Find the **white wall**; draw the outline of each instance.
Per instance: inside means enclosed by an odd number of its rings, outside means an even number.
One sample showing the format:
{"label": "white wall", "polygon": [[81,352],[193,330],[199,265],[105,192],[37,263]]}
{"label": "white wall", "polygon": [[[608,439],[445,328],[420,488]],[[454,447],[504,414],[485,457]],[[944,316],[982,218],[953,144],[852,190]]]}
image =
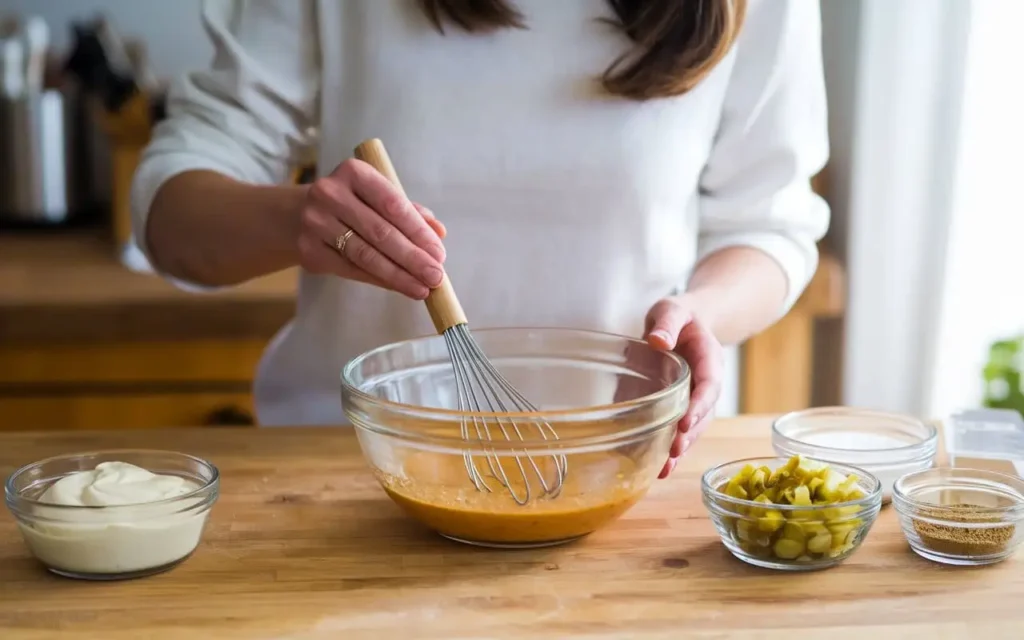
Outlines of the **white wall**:
{"label": "white wall", "polygon": [[201,0],[0,0],[0,15],[7,13],[23,14],[31,12],[47,19],[53,34],[54,44],[63,49],[70,41],[70,20],[88,18],[102,10],[124,36],[138,37],[146,42],[154,71],[161,77],[175,76],[187,70],[207,64],[213,52],[201,29],[198,17]]}

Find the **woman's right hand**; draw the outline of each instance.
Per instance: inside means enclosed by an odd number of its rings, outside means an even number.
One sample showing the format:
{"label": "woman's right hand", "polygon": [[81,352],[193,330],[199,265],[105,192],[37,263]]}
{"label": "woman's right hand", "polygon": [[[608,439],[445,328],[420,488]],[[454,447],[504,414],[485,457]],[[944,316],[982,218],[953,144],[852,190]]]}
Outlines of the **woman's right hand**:
{"label": "woman's right hand", "polygon": [[[301,217],[298,244],[301,266],[312,273],[331,274],[397,291],[413,299],[422,300],[443,280],[443,263],[446,256],[442,241],[446,234],[445,228],[428,209],[411,202],[379,172],[367,163],[356,159],[349,159],[340,164],[331,174],[318,179],[309,187]],[[351,230],[352,234],[344,241],[345,234]]]}

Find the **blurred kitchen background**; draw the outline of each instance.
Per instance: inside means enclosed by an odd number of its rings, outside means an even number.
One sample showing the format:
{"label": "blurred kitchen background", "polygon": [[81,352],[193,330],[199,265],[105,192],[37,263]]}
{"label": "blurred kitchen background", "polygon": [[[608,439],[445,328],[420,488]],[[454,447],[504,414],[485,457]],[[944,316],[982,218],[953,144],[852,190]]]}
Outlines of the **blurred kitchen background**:
{"label": "blurred kitchen background", "polygon": [[[1024,298],[1014,286],[1024,229],[1017,192],[1024,136],[1024,95],[1013,86],[1024,51],[1018,27],[1024,20],[1024,2],[1008,0],[821,0],[832,148],[831,163],[815,182],[834,210],[816,279],[788,317],[741,348],[733,372],[740,384],[722,402],[722,412],[777,412],[838,403],[939,417],[980,404],[1024,409],[1020,379]],[[252,423],[250,384],[263,347],[293,313],[295,273],[284,272],[227,293],[199,296],[180,292],[155,278],[132,248],[126,198],[132,170],[153,122],[161,117],[161,91],[168,80],[207,63],[212,52],[198,22],[199,0],[0,0],[2,80],[0,103],[0,428],[118,428]]]}

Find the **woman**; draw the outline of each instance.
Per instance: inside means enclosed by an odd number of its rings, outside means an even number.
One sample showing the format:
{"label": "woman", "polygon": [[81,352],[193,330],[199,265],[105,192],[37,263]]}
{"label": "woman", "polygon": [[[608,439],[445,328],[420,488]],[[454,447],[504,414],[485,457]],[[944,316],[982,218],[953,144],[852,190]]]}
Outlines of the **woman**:
{"label": "woman", "polygon": [[[298,264],[303,268],[296,319],[269,346],[254,389],[261,424],[327,424],[344,422],[336,394],[341,364],[369,348],[433,331],[421,301],[447,271],[474,326],[567,326],[641,335],[658,348],[678,350],[694,367],[694,393],[663,476],[708,423],[722,382],[722,346],[743,341],[781,317],[796,300],[817,266],[816,242],[828,228],[828,208],[810,189],[809,180],[824,164],[828,154],[818,3],[799,0],[206,0],[202,19],[217,51],[211,68],[185,77],[170,94],[168,119],[160,124],[136,174],[133,195],[136,234],[156,270],[182,285],[203,289],[227,286]],[[383,138],[410,197],[430,207],[410,203],[367,164],[348,158],[359,141]],[[310,186],[285,186],[290,171],[314,144],[321,176]]]}

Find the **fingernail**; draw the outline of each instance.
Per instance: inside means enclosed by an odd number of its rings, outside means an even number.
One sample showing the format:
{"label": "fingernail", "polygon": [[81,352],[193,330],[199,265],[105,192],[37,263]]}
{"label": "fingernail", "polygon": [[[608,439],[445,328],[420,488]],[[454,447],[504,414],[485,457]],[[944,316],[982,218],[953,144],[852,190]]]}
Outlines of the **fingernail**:
{"label": "fingernail", "polygon": [[443,272],[437,268],[432,266],[423,267],[421,274],[423,283],[430,287],[435,287],[439,285],[443,278]]}
{"label": "fingernail", "polygon": [[677,466],[678,460],[677,458],[673,458],[671,459],[670,460],[670,472],[675,470],[676,466]]}
{"label": "fingernail", "polygon": [[651,333],[651,337],[655,337],[661,340],[667,344],[672,344],[671,338],[668,333],[662,330],[657,330]]}
{"label": "fingernail", "polygon": [[692,443],[692,439],[688,436],[684,436],[682,444],[683,452],[685,453],[690,447]]}

